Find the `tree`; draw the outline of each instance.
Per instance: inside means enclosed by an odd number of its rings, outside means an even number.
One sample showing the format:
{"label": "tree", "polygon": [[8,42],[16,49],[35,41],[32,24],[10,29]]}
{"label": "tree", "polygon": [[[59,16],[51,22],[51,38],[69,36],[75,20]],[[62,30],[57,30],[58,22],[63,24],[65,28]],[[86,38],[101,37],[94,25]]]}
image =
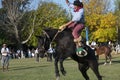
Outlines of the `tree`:
{"label": "tree", "polygon": [[95,41],[97,40],[99,42],[105,42],[109,40],[116,40],[116,35],[115,37],[116,33],[116,26],[115,28],[116,24],[116,21],[117,17],[111,12],[109,10],[109,5],[107,4],[111,3],[109,1],[111,0],[88,0],[90,1],[86,3],[84,2],[85,11],[86,25],[87,27],[88,25],[90,32],[89,30],[90,34],[90,39]]}
{"label": "tree", "polygon": [[120,22],[119,24],[120,20],[120,0],[115,0],[115,6],[116,4],[115,9],[115,14],[117,17],[117,22],[116,26],[117,32],[117,40],[119,44],[120,42]]}
{"label": "tree", "polygon": [[[35,12],[36,18],[34,22],[35,26],[34,31],[35,29],[34,35],[33,33],[31,40],[30,38],[29,44],[32,45],[36,46],[36,41],[37,43],[36,38],[35,36],[37,35],[40,35],[42,31],[43,28],[50,27],[57,28],[66,22],[67,22],[68,18],[67,17],[67,12],[62,8],[58,5],[52,2],[44,1],[42,2],[40,2],[38,8]],[[31,22],[33,20],[32,16],[31,18]]]}
{"label": "tree", "polygon": [[22,41],[21,33],[25,26],[23,27],[24,26],[20,26],[21,22],[21,20],[26,12],[27,12],[28,8],[27,5],[30,4],[30,0],[3,0],[2,2],[3,8],[5,11],[5,13],[3,14],[5,14],[3,22],[2,22],[4,26],[5,31],[10,33],[10,35],[12,35],[16,40],[19,46],[20,49],[21,45],[22,44],[26,43],[32,34],[34,32],[29,32],[31,33],[25,41]]}

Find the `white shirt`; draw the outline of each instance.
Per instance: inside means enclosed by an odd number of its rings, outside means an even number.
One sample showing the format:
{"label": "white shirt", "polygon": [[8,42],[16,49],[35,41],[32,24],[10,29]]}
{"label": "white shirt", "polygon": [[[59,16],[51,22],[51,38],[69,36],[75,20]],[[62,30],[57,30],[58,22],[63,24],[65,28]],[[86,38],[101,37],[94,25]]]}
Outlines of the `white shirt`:
{"label": "white shirt", "polygon": [[8,48],[4,49],[6,48],[2,48],[1,51],[2,55],[5,56],[9,53],[9,49]]}
{"label": "white shirt", "polygon": [[[84,9],[82,8],[77,12],[75,12],[71,15],[73,16],[72,21],[77,22],[81,20],[84,16]],[[69,7],[74,9],[74,5],[71,3],[68,4]]]}
{"label": "white shirt", "polygon": [[36,49],[35,52],[35,54],[38,54],[38,49]]}
{"label": "white shirt", "polygon": [[53,48],[49,48],[47,52],[49,53],[53,53],[54,51],[54,49]]}

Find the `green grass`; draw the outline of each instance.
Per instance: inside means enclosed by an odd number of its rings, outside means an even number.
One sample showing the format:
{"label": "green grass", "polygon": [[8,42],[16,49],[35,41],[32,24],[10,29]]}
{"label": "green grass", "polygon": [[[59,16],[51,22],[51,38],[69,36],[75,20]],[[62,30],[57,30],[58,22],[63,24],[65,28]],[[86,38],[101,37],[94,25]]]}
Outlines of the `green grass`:
{"label": "green grass", "polygon": [[[55,80],[54,66],[54,62],[48,62],[47,63],[46,58],[42,59],[41,58],[39,63],[36,63],[34,58],[28,58],[30,59],[26,58],[28,59],[11,59],[10,62],[9,71],[2,72],[2,70],[0,67],[0,80]],[[108,65],[103,65],[104,59],[105,58],[101,57],[100,58],[99,64],[100,63],[99,69],[102,76],[104,76],[103,79],[104,80],[120,80],[120,54],[116,55],[113,55],[113,61],[112,65],[106,64]],[[64,61],[64,67],[67,72],[66,76],[64,76],[60,73],[61,74],[60,79],[61,80],[84,80],[83,76],[81,74],[78,69],[78,66],[76,62],[70,59],[68,59]],[[90,80],[97,80],[96,76],[95,75],[91,70],[90,68],[88,71],[88,74],[90,78]]]}

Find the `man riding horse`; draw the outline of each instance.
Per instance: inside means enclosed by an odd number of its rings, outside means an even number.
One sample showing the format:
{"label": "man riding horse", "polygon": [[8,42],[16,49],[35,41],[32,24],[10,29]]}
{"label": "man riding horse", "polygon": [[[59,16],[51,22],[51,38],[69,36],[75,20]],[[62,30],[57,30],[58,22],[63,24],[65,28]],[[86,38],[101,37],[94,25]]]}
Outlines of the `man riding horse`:
{"label": "man riding horse", "polygon": [[[61,32],[58,31],[58,29],[51,29],[53,28],[44,29],[43,32],[44,35],[40,36],[38,36],[38,44],[39,44],[38,48],[43,50],[41,51],[45,52],[40,54],[41,57],[43,57],[46,51],[48,51],[52,42],[54,41],[56,45],[55,46],[55,53],[53,55],[55,60],[54,61],[56,80],[59,80],[60,75],[59,70],[60,70],[63,75],[66,75],[66,72],[64,68],[63,63],[66,58],[70,57],[78,63],[78,68],[79,70],[82,74],[85,79],[86,80],[90,80],[88,75],[87,74],[88,69],[91,68],[97,77],[97,80],[102,80],[102,76],[100,75],[98,66],[98,62],[95,56],[95,52],[87,45],[82,40],[82,43],[78,33],[84,28],[84,12],[83,5],[79,0],[75,0],[73,4],[72,4],[67,0],[66,0],[66,4],[67,2],[68,6],[73,7],[75,15],[74,13],[72,20],[67,23],[63,25],[59,28]],[[86,56],[86,54],[82,56],[82,57],[77,54],[76,53],[76,46],[78,51],[78,49],[82,50],[81,53],[81,54],[88,53]],[[81,46],[82,45],[82,48],[79,48],[79,46]],[[78,45],[80,44],[79,43],[80,43],[82,44]],[[72,28],[72,32],[71,30]],[[59,64],[61,65],[58,65]]]}
{"label": "man riding horse", "polygon": [[74,42],[75,42],[77,47],[81,45],[79,44],[81,40],[81,37],[79,33],[81,33],[82,29],[83,31],[85,21],[84,20],[84,14],[83,3],[78,0],[75,0],[73,4],[71,3],[67,0],[66,1],[66,2],[69,7],[74,9],[74,12],[72,20],[65,24],[59,27],[61,28],[59,28],[62,32],[63,29],[67,27],[67,28],[71,28],[72,30],[72,34],[74,38]]}

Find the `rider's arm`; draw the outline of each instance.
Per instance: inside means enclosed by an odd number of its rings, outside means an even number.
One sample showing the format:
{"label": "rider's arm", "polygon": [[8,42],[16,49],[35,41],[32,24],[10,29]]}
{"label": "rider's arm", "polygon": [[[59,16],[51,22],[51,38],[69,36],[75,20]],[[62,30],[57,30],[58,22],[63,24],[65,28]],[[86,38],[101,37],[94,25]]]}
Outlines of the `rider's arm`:
{"label": "rider's arm", "polygon": [[67,27],[75,21],[70,20],[72,21],[70,21],[63,25],[58,28],[61,30],[62,30],[66,27]]}
{"label": "rider's arm", "polygon": [[69,2],[70,1],[66,0],[66,3],[69,4]]}
{"label": "rider's arm", "polygon": [[4,48],[2,48],[1,51],[2,54],[4,52]]}
{"label": "rider's arm", "polygon": [[67,0],[66,0],[66,4],[71,8],[74,8],[74,5]]}
{"label": "rider's arm", "polygon": [[67,27],[68,26],[74,22],[74,21],[71,20],[70,22],[69,20],[68,24],[67,22],[65,26]]}

